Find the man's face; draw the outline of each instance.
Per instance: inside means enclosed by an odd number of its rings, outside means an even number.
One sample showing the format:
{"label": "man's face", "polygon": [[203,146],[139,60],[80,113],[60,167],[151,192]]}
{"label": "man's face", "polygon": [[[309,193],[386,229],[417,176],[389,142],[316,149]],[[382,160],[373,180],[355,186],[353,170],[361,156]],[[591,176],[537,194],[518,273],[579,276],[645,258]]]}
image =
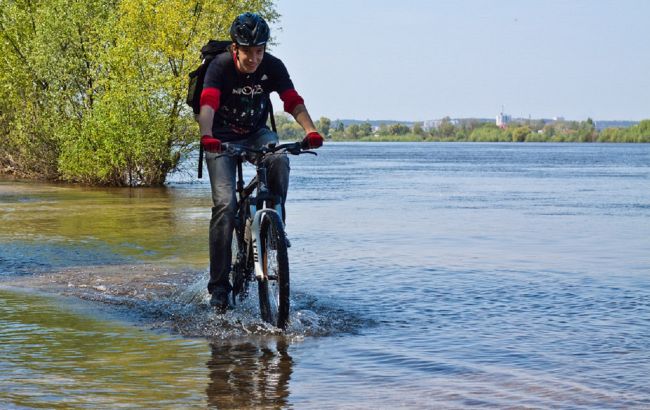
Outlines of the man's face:
{"label": "man's face", "polygon": [[237,53],[238,65],[239,70],[245,73],[252,73],[256,71],[262,61],[264,54],[265,46],[237,46]]}

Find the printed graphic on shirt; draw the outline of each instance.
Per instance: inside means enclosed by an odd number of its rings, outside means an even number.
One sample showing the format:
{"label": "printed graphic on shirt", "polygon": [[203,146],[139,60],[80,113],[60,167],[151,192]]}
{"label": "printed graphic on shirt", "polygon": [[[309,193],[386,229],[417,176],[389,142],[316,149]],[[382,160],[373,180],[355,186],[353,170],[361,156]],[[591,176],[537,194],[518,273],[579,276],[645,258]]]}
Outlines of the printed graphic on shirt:
{"label": "printed graphic on shirt", "polygon": [[287,89],[292,89],[293,85],[284,64],[278,58],[266,53],[262,62],[256,72],[244,75],[236,70],[232,56],[228,54],[223,54],[216,57],[211,63],[206,74],[204,87],[214,87],[221,91],[220,104],[213,121],[213,132],[228,130],[238,134],[250,133],[265,126],[267,117],[268,105],[268,97],[271,92],[281,92]]}
{"label": "printed graphic on shirt", "polygon": [[254,96],[258,94],[262,94],[263,93],[263,89],[261,85],[257,84],[253,86],[247,86],[236,89],[233,89],[233,94],[240,95],[247,95]]}
{"label": "printed graphic on shirt", "polygon": [[253,85],[249,85],[238,88],[233,88],[231,96],[219,110],[219,116],[224,119],[225,125],[229,125],[237,133],[247,133],[258,124],[262,121],[262,117],[266,112],[266,99],[263,88],[260,83]]}

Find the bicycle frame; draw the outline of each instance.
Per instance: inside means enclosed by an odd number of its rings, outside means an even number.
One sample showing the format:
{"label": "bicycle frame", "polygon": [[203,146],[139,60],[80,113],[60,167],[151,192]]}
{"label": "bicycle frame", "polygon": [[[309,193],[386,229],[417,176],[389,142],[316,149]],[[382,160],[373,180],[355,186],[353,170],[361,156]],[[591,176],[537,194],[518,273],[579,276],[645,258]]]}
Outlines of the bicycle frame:
{"label": "bicycle frame", "polygon": [[[274,220],[283,223],[284,219],[283,215],[282,198],[271,193],[268,188],[267,179],[267,170],[263,160],[266,155],[277,153],[290,153],[294,155],[309,153],[316,155],[316,153],[302,148],[299,143],[274,145],[258,149],[250,148],[233,144],[226,145],[226,149],[236,159],[237,173],[236,189],[237,197],[237,206],[235,228],[236,241],[238,253],[233,261],[233,302],[236,295],[241,294],[240,299],[244,299],[248,293],[248,286],[251,281],[256,280],[260,283],[270,280],[278,280],[277,277],[268,275],[264,268],[266,261],[262,260],[264,241],[261,234],[265,218],[269,218],[269,224]],[[256,166],[256,175],[244,186],[243,164],[246,160]]]}
{"label": "bicycle frame", "polygon": [[[252,216],[252,222],[250,228],[255,276],[258,280],[267,279],[259,257],[262,253],[260,235],[260,229],[263,217],[268,213],[276,213],[282,221],[282,214],[281,197],[272,195],[268,190],[267,181],[267,172],[266,168],[259,159],[255,162],[256,168],[256,175],[251,181],[246,189],[240,189],[243,185],[243,170],[242,170],[244,158],[239,156],[237,166],[239,203],[243,203],[248,205],[248,212],[247,217]],[[253,190],[257,195],[251,196]]]}

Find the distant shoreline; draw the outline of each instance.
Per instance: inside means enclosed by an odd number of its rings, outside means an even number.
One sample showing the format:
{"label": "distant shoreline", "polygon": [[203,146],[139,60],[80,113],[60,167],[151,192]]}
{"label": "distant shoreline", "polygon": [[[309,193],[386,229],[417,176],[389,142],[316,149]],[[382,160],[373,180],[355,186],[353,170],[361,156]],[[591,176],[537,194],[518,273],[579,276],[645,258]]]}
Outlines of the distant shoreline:
{"label": "distant shoreline", "polygon": [[[344,124],[341,120],[332,121],[322,116],[315,124],[318,130],[329,139],[336,141],[414,142],[419,141],[442,142],[569,142],[650,143],[650,119],[644,120],[627,127],[610,127],[602,129],[599,124],[591,119],[579,122],[560,119],[551,121],[543,120],[513,120],[508,117],[495,122],[481,119],[460,120],[447,117],[435,123],[416,122],[411,125],[399,123],[387,124],[368,121]],[[300,138],[303,132],[300,126],[285,115],[276,115],[276,122],[281,138]]]}

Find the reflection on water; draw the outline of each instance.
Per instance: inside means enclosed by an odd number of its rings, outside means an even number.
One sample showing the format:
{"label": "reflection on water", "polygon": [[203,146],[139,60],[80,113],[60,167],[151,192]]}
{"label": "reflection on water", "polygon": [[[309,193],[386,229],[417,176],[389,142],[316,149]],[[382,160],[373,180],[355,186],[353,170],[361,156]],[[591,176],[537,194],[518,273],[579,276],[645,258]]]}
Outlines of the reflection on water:
{"label": "reflection on water", "polygon": [[226,409],[255,408],[283,408],[287,406],[289,395],[289,382],[291,378],[293,362],[292,358],[288,353],[288,345],[284,339],[280,338],[275,340],[245,341],[236,344],[220,341],[211,344],[212,357],[207,363],[210,380],[207,389],[208,405],[215,408]]}

